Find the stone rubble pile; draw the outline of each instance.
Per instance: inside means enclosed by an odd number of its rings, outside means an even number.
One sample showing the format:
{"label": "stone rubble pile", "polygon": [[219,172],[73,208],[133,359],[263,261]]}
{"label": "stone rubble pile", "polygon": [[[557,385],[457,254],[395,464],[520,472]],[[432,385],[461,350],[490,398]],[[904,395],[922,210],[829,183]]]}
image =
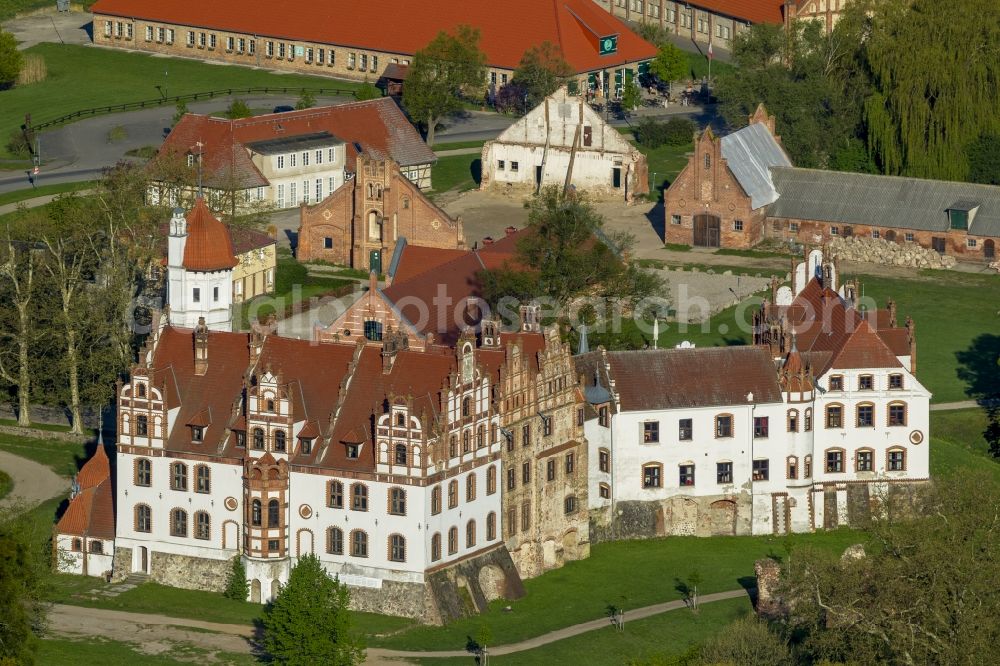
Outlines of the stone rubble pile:
{"label": "stone rubble pile", "polygon": [[953,256],[942,255],[931,249],[924,248],[913,242],[896,242],[875,238],[851,236],[832,238],[828,246],[832,256],[844,261],[874,263],[892,266],[941,269],[954,267],[956,260]]}

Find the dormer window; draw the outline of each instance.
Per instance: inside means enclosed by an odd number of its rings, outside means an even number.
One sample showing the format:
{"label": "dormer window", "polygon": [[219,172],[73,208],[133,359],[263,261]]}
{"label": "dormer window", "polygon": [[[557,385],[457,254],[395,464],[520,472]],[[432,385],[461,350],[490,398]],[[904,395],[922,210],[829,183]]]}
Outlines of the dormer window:
{"label": "dormer window", "polygon": [[948,216],[950,229],[959,230],[967,231],[970,223],[974,218],[979,206],[978,202],[970,201],[957,201],[950,206],[946,211]]}
{"label": "dormer window", "polygon": [[347,443],[346,446],[346,457],[349,459],[358,459],[360,454],[360,444]]}
{"label": "dormer window", "polygon": [[300,442],[299,446],[301,454],[311,454],[313,442],[311,438],[300,438]]}
{"label": "dormer window", "polygon": [[204,428],[201,426],[192,426],[191,428],[192,442],[202,442],[204,437]]}

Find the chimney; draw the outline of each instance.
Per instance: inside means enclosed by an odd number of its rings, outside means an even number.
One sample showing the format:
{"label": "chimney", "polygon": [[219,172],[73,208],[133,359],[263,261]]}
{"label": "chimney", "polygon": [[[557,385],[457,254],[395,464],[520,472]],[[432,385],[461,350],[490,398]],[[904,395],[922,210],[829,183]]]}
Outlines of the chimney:
{"label": "chimney", "polygon": [[541,328],[540,323],[540,305],[532,304],[520,306],[521,332],[540,332]]}
{"label": "chimney", "polygon": [[206,325],[204,317],[199,317],[198,324],[194,332],[194,371],[196,376],[203,376],[207,373],[208,363],[208,339],[209,331]]}
{"label": "chimney", "polygon": [[888,311],[889,317],[889,326],[894,329],[897,325],[897,314],[896,303],[891,297],[887,302],[886,306]]}
{"label": "chimney", "polygon": [[382,353],[383,374],[390,374],[394,365],[397,356],[400,351],[408,349],[408,337],[402,330],[394,331],[389,323],[386,330],[383,340]]}
{"label": "chimney", "polygon": [[493,238],[490,236],[486,236],[482,241],[483,246],[486,246],[491,245],[495,242]]}
{"label": "chimney", "polygon": [[510,236],[517,232],[517,228],[513,226],[509,226],[505,228],[505,234],[506,236]]}
{"label": "chimney", "polygon": [[917,352],[915,334],[915,324],[911,316],[907,316],[905,325],[907,332],[907,337],[909,346],[910,358],[910,372],[915,375],[917,370]]}

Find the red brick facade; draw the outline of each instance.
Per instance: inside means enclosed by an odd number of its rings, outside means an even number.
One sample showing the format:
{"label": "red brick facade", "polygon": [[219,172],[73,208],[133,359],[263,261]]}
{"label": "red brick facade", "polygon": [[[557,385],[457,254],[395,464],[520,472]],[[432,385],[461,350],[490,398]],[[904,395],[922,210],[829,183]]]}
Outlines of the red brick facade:
{"label": "red brick facade", "polygon": [[367,270],[374,268],[379,272],[385,272],[399,238],[403,236],[408,244],[433,248],[462,249],[465,245],[461,218],[453,219],[427,199],[414,184],[402,175],[396,163],[359,156],[357,160],[357,175],[316,206],[303,206],[300,210],[297,257],[300,261],[321,260]]}

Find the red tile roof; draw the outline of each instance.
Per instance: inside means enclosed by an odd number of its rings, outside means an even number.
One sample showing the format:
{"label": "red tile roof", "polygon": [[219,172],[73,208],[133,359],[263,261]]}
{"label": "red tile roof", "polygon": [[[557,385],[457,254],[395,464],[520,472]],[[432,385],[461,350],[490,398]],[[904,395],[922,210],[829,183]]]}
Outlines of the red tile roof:
{"label": "red tile roof", "polygon": [[187,269],[193,271],[213,271],[229,269],[237,265],[231,236],[226,226],[211,214],[202,198],[198,197],[193,208],[186,215],[188,236],[184,246],[184,255],[182,265]]}
{"label": "red tile roof", "polygon": [[431,248],[407,244],[402,250],[399,262],[392,276],[392,284],[396,285],[438,267],[467,254],[467,250]]}
{"label": "red tile roof", "polygon": [[783,23],[784,17],[782,9],[786,0],[691,0],[689,4],[716,13],[731,17],[748,21],[752,23]]}
{"label": "red tile roof", "polygon": [[236,181],[248,187],[266,186],[270,184],[253,163],[244,145],[265,140],[328,132],[348,144],[349,166],[357,143],[363,151],[378,159],[392,159],[403,166],[433,163],[437,158],[391,98],[371,100],[233,120],[187,113],[172,130],[160,148],[159,155],[202,154],[206,187],[221,187]]}
{"label": "red tile roof", "polygon": [[[314,2],[291,5],[267,3],[250,7],[234,0],[194,3],[183,0],[100,0],[91,7],[94,15],[112,15],[289,40],[298,40],[391,53],[412,54],[426,46],[441,29],[451,31],[461,24],[481,29],[481,45],[489,65],[514,70],[527,48],[548,41],[558,46],[573,69],[581,73],[654,58],[658,50],[632,32],[624,23],[596,5],[592,0],[505,0],[502,4],[457,0],[414,0],[384,4],[357,2]],[[706,0],[705,4],[729,6],[728,14],[753,13],[746,19],[780,21],[779,0]],[[619,34],[617,54],[600,57],[597,37]]]}
{"label": "red tile roof", "polygon": [[57,524],[57,532],[61,534],[108,539],[113,539],[115,535],[114,514],[109,461],[103,446],[103,441],[100,441],[94,454],[77,474],[77,483],[80,489],[77,495],[71,500],[67,509]]}

